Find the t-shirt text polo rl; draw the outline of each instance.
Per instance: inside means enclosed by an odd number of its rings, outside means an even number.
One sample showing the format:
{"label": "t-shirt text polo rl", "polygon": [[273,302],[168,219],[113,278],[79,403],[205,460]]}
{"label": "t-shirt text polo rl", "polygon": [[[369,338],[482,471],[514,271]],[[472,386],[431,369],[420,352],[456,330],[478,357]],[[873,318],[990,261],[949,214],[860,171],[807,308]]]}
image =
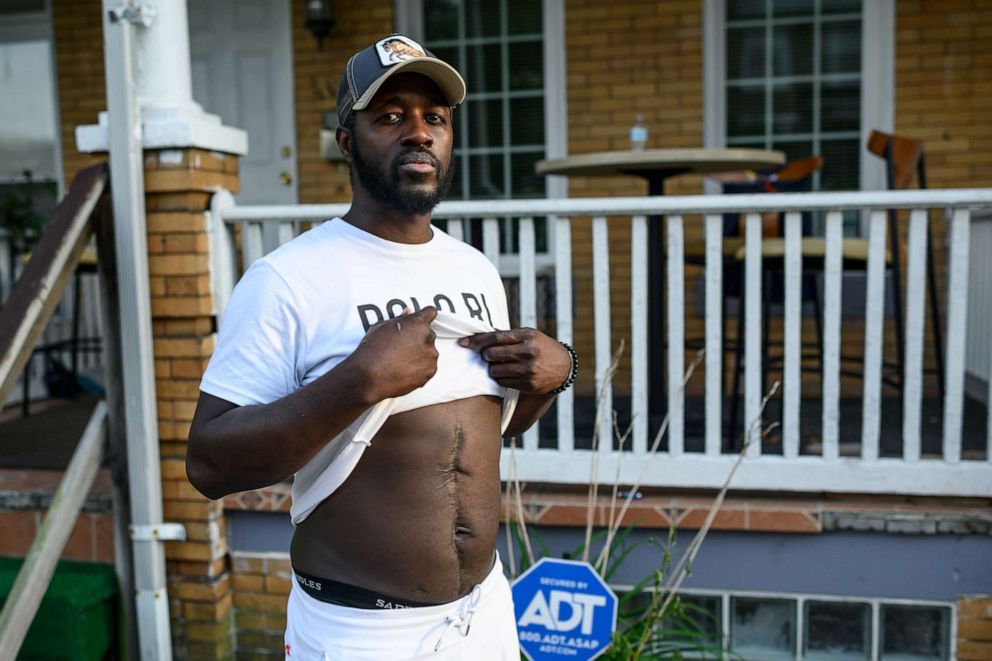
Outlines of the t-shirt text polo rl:
{"label": "t-shirt text polo rl", "polygon": [[500,386],[488,376],[488,366],[475,351],[457,345],[457,337],[509,326],[505,293],[497,271],[480,252],[434,227],[432,239],[422,244],[401,244],[382,239],[335,218],[309,231],[252,264],[235,289],[221,320],[217,345],[201,383],[200,390],[240,406],[271,403],[318,379],[353,352],[372,324],[402,316],[405,308],[417,310],[432,304],[440,313],[432,326],[437,333],[438,371],[425,385],[401,397],[379,402],[324,447],[295,475],[291,513],[294,525],[305,519],[319,503],[341,485],[354,468],[366,446],[390,414],[478,395],[504,396],[502,430],[508,425],[518,394]]}

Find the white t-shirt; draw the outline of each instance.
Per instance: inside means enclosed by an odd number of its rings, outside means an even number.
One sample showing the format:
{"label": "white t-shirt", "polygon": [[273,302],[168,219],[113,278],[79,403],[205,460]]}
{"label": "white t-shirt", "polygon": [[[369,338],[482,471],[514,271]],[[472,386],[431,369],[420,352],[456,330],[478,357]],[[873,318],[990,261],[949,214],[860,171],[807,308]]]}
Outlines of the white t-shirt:
{"label": "white t-shirt", "polygon": [[497,271],[481,253],[434,227],[432,239],[422,244],[403,244],[384,240],[336,218],[309,231],[252,264],[236,287],[221,320],[217,346],[201,382],[200,390],[240,406],[271,403],[318,379],[352,353],[372,324],[401,316],[405,308],[437,307],[440,313],[432,326],[437,333],[438,372],[424,387],[373,406],[314,456],[295,476],[291,512],[294,524],[300,522],[348,477],[375,433],[390,414],[478,395],[504,396],[502,427],[505,431],[517,396],[488,377],[488,366],[475,351],[458,346],[457,337],[509,326],[505,293]]}

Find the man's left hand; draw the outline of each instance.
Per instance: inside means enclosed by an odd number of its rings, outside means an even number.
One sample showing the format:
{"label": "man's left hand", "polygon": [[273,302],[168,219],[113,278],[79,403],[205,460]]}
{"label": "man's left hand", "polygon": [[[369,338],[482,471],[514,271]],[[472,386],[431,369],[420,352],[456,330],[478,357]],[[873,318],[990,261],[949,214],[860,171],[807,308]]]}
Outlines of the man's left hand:
{"label": "man's left hand", "polygon": [[460,345],[476,351],[489,365],[489,375],[502,386],[513,388],[524,394],[545,394],[561,386],[569,376],[571,361],[568,351],[557,341],[534,329],[528,327],[509,330],[475,334],[458,340]]}

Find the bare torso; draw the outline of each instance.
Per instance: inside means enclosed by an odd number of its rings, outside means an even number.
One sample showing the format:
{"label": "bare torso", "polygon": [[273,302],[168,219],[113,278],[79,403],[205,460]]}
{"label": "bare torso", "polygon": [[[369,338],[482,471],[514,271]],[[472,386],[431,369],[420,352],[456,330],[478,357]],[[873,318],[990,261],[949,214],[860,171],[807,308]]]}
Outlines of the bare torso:
{"label": "bare torso", "polygon": [[294,566],[303,572],[412,601],[430,603],[448,602],[465,595],[486,577],[491,568],[499,520],[500,492],[499,469],[501,399],[484,395],[395,414],[386,421],[346,482],[322,503],[295,530],[291,551]]}

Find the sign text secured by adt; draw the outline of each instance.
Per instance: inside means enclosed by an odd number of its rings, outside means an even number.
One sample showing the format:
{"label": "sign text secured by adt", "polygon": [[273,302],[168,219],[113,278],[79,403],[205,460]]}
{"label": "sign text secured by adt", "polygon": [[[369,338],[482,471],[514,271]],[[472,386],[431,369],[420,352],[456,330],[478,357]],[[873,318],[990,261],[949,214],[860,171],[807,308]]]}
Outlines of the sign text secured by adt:
{"label": "sign text secured by adt", "polygon": [[569,659],[580,661],[594,659],[607,649],[616,624],[618,598],[588,563],[550,558],[542,558],[515,581],[512,588],[518,634],[522,651],[531,661],[542,661],[546,659]]}

